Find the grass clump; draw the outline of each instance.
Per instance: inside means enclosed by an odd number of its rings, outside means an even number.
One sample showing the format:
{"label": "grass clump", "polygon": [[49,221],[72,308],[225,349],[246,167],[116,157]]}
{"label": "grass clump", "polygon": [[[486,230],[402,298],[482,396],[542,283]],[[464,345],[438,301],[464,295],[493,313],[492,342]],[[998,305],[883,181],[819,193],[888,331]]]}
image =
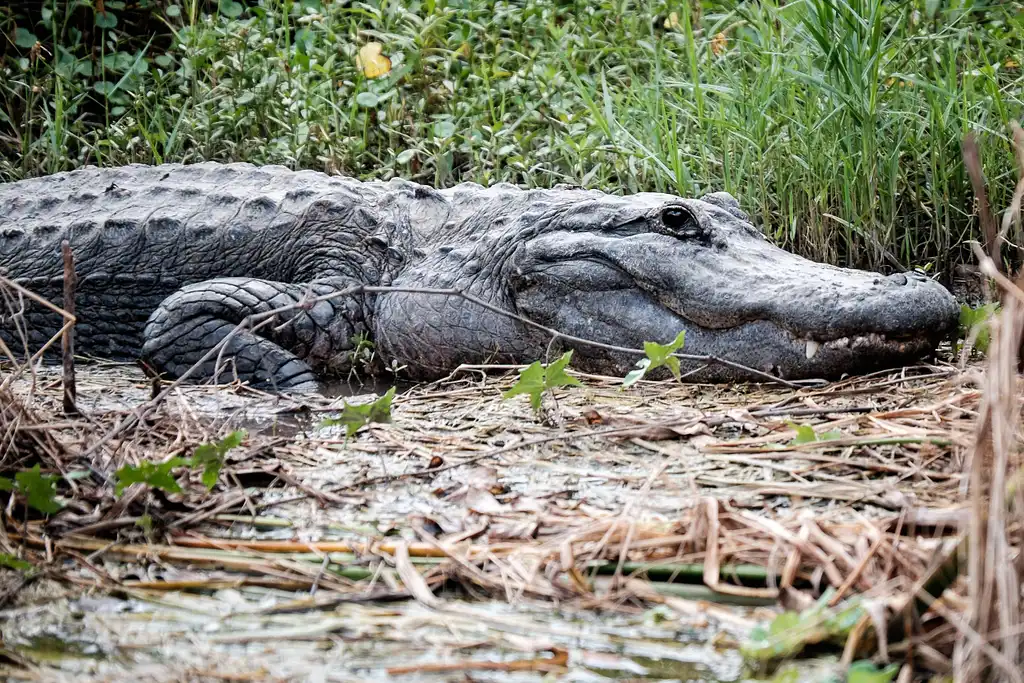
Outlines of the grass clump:
{"label": "grass clump", "polygon": [[[88,3],[45,1],[40,11],[0,9],[0,28],[8,43],[0,70],[0,177],[8,180],[92,164],[240,159],[382,179],[398,175],[431,184],[508,181],[540,187],[566,181],[621,192],[652,190],[691,195],[718,188],[733,192],[776,241],[812,258],[871,268],[924,266],[948,274],[955,262],[971,258],[959,245],[975,231],[971,192],[960,156],[960,140],[969,129],[988,135],[983,162],[996,205],[1006,205],[1012,159],[1005,126],[1021,114],[1024,13],[1019,2],[983,5],[966,0],[756,2],[497,2],[428,0],[408,3],[269,0],[202,2],[195,0]],[[376,72],[356,64],[359,51],[376,42],[388,68],[373,55]]]}

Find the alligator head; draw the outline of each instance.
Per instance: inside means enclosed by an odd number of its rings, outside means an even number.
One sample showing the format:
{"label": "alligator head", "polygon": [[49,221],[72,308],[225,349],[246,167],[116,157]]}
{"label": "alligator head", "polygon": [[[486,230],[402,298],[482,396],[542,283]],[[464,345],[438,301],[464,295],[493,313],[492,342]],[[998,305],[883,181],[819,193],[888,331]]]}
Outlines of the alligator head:
{"label": "alligator head", "polygon": [[[918,273],[884,275],[815,263],[774,246],[754,227],[730,194],[715,193],[696,200],[649,192],[621,197],[590,191],[559,189],[522,192],[505,185],[485,190],[477,186],[445,195],[449,202],[445,225],[424,241],[439,246],[393,281],[398,286],[455,287],[562,333],[621,347],[641,348],[644,341],[668,342],[685,330],[685,353],[718,357],[783,378],[831,377],[910,362],[932,351],[956,323],[958,306],[943,286]],[[401,293],[385,295],[379,303],[374,335],[387,352],[407,363],[412,375],[430,375],[463,362],[526,362],[545,357],[550,339],[543,333],[466,300],[426,298]],[[639,356],[570,342],[576,367],[619,376],[632,369]],[[702,382],[750,379],[751,374],[726,365],[691,362],[682,365]]]}

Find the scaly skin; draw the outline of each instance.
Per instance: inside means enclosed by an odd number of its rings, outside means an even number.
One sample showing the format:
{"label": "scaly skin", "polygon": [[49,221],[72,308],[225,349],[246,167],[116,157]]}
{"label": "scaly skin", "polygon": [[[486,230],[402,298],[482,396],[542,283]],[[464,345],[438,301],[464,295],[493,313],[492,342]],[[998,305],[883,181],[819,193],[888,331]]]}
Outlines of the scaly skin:
{"label": "scaly skin", "polygon": [[[577,189],[521,190],[505,183],[486,188],[468,182],[442,192],[404,181],[366,182],[280,167],[205,163],[82,170],[0,186],[0,272],[56,303],[62,302],[61,240],[70,239],[79,274],[77,348],[80,353],[122,359],[141,357],[167,377],[179,376],[247,316],[362,284],[418,288],[457,288],[507,310],[572,335],[619,346],[640,347],[644,340],[667,342],[686,329],[686,352],[718,356],[786,378],[825,377],[904,363],[929,352],[956,322],[955,299],[942,286],[916,274],[884,276],[812,263],[769,244],[726,193],[715,193],[699,200],[649,193],[621,197]],[[347,295],[284,313],[254,332],[241,332],[197,373],[197,378],[238,378],[281,390],[311,390],[322,377],[347,371],[355,335],[369,335],[385,363],[396,361],[412,379],[440,377],[462,363],[524,363],[545,356],[550,341],[535,329],[459,298],[390,291],[379,295]],[[41,345],[57,330],[59,319],[39,306],[7,303],[18,314],[0,317],[0,338],[17,352]],[[638,357],[581,345],[575,350],[578,367],[622,376]],[[749,379],[748,373],[719,365],[683,364],[693,380],[722,381]]]}

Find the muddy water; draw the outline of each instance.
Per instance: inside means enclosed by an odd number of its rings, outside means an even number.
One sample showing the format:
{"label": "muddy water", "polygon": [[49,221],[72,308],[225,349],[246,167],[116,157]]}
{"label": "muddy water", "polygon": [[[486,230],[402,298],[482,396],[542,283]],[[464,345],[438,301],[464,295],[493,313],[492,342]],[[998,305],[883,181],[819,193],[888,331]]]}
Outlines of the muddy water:
{"label": "muddy water", "polygon": [[[663,607],[629,614],[564,611],[526,602],[513,605],[448,599],[436,610],[411,602],[384,604],[344,605],[317,613],[275,614],[273,608],[296,597],[265,589],[221,590],[207,595],[139,592],[120,598],[86,594],[49,598],[38,596],[28,604],[0,613],[6,648],[35,663],[43,681],[201,680],[232,676],[231,680],[356,681],[398,680],[561,681],[643,680],[744,681],[743,661],[733,648],[742,634],[708,620],[685,618]],[[513,663],[500,670],[502,662],[544,661],[560,649],[569,652],[566,666],[550,672],[518,670]]]}

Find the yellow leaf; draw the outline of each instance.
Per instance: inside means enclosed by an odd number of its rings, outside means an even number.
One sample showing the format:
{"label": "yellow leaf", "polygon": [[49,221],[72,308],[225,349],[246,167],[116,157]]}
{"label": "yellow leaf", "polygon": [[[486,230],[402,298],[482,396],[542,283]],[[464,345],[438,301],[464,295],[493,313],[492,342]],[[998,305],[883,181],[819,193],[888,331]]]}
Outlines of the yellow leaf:
{"label": "yellow leaf", "polygon": [[1019,68],[1019,62],[1013,59],[1007,59],[1004,63],[1004,67],[1011,69]]}
{"label": "yellow leaf", "polygon": [[664,27],[667,29],[678,29],[680,25],[678,14],[675,12],[671,12],[664,22]]}
{"label": "yellow leaf", "polygon": [[360,49],[356,59],[356,66],[363,71],[364,75],[368,78],[377,78],[388,74],[391,69],[391,62],[389,58],[382,54],[382,44],[375,42],[369,42]]}

